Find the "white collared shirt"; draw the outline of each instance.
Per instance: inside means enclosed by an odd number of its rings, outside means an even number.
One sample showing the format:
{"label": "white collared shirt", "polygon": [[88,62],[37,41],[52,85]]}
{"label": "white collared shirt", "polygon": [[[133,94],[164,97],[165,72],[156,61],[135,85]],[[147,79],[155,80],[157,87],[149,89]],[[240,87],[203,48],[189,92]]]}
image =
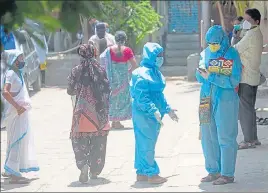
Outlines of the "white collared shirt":
{"label": "white collared shirt", "polygon": [[245,83],[252,86],[256,86],[259,84],[260,80],[260,70],[261,58],[263,47],[263,36],[262,34],[259,26],[256,27],[247,31],[243,38],[235,45],[234,46],[238,51],[240,55],[241,60],[244,67],[243,69],[241,83]]}

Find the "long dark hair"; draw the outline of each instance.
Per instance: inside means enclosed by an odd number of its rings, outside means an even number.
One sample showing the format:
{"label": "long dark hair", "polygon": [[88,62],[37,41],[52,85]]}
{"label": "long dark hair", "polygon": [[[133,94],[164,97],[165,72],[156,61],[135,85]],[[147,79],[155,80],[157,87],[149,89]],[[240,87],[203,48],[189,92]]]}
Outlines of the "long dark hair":
{"label": "long dark hair", "polygon": [[118,49],[116,55],[119,57],[123,56],[122,55],[121,50],[121,46],[125,45],[126,39],[127,41],[127,36],[125,32],[123,31],[117,31],[115,34],[115,40],[118,47]]}

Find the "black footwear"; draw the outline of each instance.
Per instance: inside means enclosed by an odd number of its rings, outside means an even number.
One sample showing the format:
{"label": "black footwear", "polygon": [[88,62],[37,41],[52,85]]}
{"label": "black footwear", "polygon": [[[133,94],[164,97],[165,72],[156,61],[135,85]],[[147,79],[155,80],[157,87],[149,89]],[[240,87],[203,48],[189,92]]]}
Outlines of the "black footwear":
{"label": "black footwear", "polygon": [[81,169],[81,173],[79,178],[79,182],[83,183],[87,183],[89,179],[88,178],[88,166],[86,165],[82,167],[84,168]]}

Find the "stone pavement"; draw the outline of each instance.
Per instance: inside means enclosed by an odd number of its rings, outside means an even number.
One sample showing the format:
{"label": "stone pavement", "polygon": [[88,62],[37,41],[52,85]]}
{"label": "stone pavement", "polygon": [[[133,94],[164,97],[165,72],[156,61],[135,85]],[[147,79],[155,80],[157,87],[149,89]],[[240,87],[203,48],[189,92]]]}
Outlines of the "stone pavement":
{"label": "stone pavement", "polygon": [[[36,94],[32,98],[31,125],[35,133],[35,137],[36,149],[41,169],[38,175],[32,174],[26,174],[32,178],[39,178],[27,186],[19,185],[10,185],[1,177],[1,191],[32,192],[48,192],[52,191],[69,192],[73,191],[78,192],[101,192],[110,191],[114,192],[127,191],[147,192],[148,191],[167,192],[194,191],[198,192],[205,191],[209,192],[214,191],[219,191],[223,192],[232,191],[237,192],[268,191],[268,128],[265,126],[259,127],[259,137],[263,145],[255,149],[239,151],[238,155],[236,177],[236,183],[224,186],[212,186],[210,183],[206,184],[200,184],[200,178],[206,175],[204,168],[204,162],[200,142],[198,139],[198,108],[199,86],[195,83],[188,83],[178,79],[168,80],[168,85],[166,90],[167,98],[171,105],[178,110],[178,114],[180,118],[179,123],[174,123],[167,116],[164,120],[164,126],[162,129],[156,149],[156,158],[159,164],[161,171],[161,175],[168,178],[168,182],[160,186],[156,186],[135,182],[135,170],[133,169],[134,141],[133,129],[130,122],[123,123],[130,128],[122,130],[112,130],[108,138],[107,161],[104,169],[98,180],[92,181],[85,185],[81,185],[78,181],[79,172],[76,167],[70,141],[68,138],[71,124],[72,111],[71,100],[64,88],[47,88]],[[5,156],[6,144],[6,131],[1,131],[1,167],[2,169]],[[238,139],[241,140],[241,133]]]}

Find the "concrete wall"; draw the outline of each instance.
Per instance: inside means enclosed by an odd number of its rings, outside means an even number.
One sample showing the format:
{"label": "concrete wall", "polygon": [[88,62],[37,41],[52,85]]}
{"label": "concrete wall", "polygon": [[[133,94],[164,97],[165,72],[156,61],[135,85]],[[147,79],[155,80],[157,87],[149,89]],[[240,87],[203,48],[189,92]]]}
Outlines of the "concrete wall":
{"label": "concrete wall", "polygon": [[48,58],[47,62],[46,81],[47,86],[54,86],[63,87],[67,86],[67,78],[70,73],[72,68],[79,63],[80,60],[78,55],[76,54],[70,54],[68,55],[63,55],[51,57]]}
{"label": "concrete wall", "polygon": [[[67,85],[67,78],[70,73],[72,68],[76,65],[80,63],[80,59],[78,55],[76,54],[70,54],[68,55],[63,55],[51,57],[48,58],[47,63],[46,80],[46,84],[47,86],[58,87],[66,87]],[[136,56],[137,63],[139,64],[140,60],[140,56]]]}

